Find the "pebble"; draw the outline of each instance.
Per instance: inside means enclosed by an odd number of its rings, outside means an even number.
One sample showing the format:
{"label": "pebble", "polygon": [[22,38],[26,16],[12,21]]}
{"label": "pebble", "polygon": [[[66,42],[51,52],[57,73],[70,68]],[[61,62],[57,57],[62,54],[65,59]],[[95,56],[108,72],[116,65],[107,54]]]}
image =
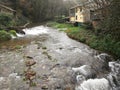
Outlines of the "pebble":
{"label": "pebble", "polygon": [[46,85],[44,85],[40,88],[43,90],[48,90],[48,86]]}

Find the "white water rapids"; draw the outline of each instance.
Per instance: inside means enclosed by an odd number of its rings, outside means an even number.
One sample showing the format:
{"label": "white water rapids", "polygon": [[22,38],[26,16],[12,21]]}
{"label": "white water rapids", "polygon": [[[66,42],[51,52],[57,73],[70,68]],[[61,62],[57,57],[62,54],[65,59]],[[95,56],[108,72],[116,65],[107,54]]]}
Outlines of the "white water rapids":
{"label": "white water rapids", "polygon": [[[120,90],[119,87],[120,89],[120,82],[118,82],[117,81],[118,78],[120,78],[120,61],[119,63],[117,62],[109,62],[109,67],[111,70],[111,71],[107,77],[99,78],[91,79],[91,77],[94,77],[94,73],[91,67],[92,66],[86,65],[84,65],[80,67],[76,68],[73,67],[72,69],[75,73],[76,71],[78,75],[77,74],[76,79],[77,81],[75,90]],[[26,29],[22,30],[26,33],[26,35],[22,35],[18,34],[18,37],[23,37],[27,35],[37,35],[44,34],[48,33],[48,27],[40,26],[36,27],[34,27],[30,29]],[[103,53],[94,57],[97,58],[102,62],[103,62],[107,59],[105,58],[110,56],[109,55],[105,53]],[[80,49],[78,51],[82,52],[83,53]],[[117,82],[117,84],[115,83]],[[86,54],[87,56],[87,53]]]}
{"label": "white water rapids", "polygon": [[[75,72],[78,72],[79,73],[76,77],[77,82],[75,90],[120,90],[120,62],[119,60],[115,62],[109,62],[109,67],[111,72],[107,75],[107,77],[100,78],[90,79],[86,79],[86,76],[90,74],[91,74],[91,70],[90,66],[86,65],[84,65],[80,67],[74,68],[73,66],[72,70]],[[97,57],[101,60],[102,60],[106,59],[104,58],[105,59],[99,58],[103,55],[107,56],[107,54],[103,54],[105,53],[101,54],[97,56],[95,57]]]}
{"label": "white water rapids", "polygon": [[22,30],[26,33],[24,34],[26,35],[17,33],[17,37],[13,36],[12,35],[13,40],[15,38],[24,37],[30,35],[38,35],[48,33],[48,27],[42,26],[36,26],[38,27],[28,28]]}

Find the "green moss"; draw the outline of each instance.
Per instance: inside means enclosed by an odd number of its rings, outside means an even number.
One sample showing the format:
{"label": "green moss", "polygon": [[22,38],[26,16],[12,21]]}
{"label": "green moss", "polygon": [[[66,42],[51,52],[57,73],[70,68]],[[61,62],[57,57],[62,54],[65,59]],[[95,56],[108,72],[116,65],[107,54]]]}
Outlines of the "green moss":
{"label": "green moss", "polygon": [[10,34],[4,30],[0,30],[0,41],[7,41],[11,39],[12,38]]}
{"label": "green moss", "polygon": [[14,30],[10,30],[9,33],[14,36],[17,37],[16,31]]}
{"label": "green moss", "polygon": [[42,49],[46,49],[48,48],[44,46],[43,48],[42,46]]}
{"label": "green moss", "polygon": [[19,45],[15,46],[15,49],[21,49],[21,47],[22,46]]}

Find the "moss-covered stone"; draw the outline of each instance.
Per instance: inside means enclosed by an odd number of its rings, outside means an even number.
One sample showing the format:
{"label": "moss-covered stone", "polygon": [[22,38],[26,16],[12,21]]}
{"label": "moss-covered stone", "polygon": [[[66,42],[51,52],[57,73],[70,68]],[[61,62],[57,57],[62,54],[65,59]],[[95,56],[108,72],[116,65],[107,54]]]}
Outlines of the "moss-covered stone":
{"label": "moss-covered stone", "polygon": [[12,38],[10,34],[11,33],[9,33],[4,30],[0,30],[0,41],[7,41],[11,39]]}
{"label": "moss-covered stone", "polygon": [[10,30],[9,33],[14,36],[17,37],[16,31],[14,30]]}

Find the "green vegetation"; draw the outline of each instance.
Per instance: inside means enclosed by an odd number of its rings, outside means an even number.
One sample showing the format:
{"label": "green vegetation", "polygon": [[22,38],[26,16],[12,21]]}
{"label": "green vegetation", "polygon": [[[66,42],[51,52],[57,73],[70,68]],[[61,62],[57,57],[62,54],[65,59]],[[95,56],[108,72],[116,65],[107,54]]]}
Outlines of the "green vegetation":
{"label": "green vegetation", "polygon": [[28,19],[25,17],[21,15],[22,16],[18,16],[16,19],[14,15],[7,13],[0,13],[0,27],[9,27],[14,26],[25,25],[23,24],[27,23]]}
{"label": "green vegetation", "polygon": [[15,49],[21,49],[21,47],[22,46],[19,45],[15,46]]}
{"label": "green vegetation", "polygon": [[11,39],[11,37],[10,33],[9,33],[4,30],[0,30],[0,41],[6,41]]}
{"label": "green vegetation", "polygon": [[120,0],[111,0],[111,4],[109,8],[108,7],[109,13],[109,14],[105,19],[104,21],[103,19],[102,26],[102,30],[104,31],[101,31],[106,33],[104,34],[108,34],[108,33],[112,35],[112,38],[114,38],[119,41],[120,39]]}
{"label": "green vegetation", "polygon": [[11,26],[13,21],[12,22],[13,15],[5,13],[0,13],[0,27],[4,27],[7,26],[7,27]]}
{"label": "green vegetation", "polygon": [[17,37],[16,31],[14,30],[10,30],[9,33],[14,36]]}
{"label": "green vegetation", "polygon": [[[0,13],[0,41],[6,41],[11,39],[11,35],[17,37],[16,31],[14,30],[9,30],[7,28],[16,26],[21,25],[24,23],[27,23],[24,21],[28,21],[26,19],[22,20],[24,19],[21,19],[21,17],[16,18],[18,19],[14,18],[14,15],[7,13]],[[5,30],[6,28],[7,30]],[[7,31],[8,31],[8,32],[7,33]]]}
{"label": "green vegetation", "polygon": [[94,31],[93,30],[89,30],[82,27],[83,26],[78,27],[74,27],[74,26],[70,24],[66,24],[64,23],[62,24],[54,22],[53,23],[51,22],[47,25],[50,26],[61,29],[63,28],[67,28],[67,30],[65,31],[69,37],[78,41],[85,43],[90,46],[90,47],[98,50],[107,52],[114,55],[118,57],[120,57],[120,41],[115,41],[117,40],[113,39],[111,35],[109,34],[105,36],[106,35],[103,35],[99,36],[101,35],[96,35]]}
{"label": "green vegetation", "polygon": [[12,35],[16,37],[17,37],[16,31],[15,30],[11,30],[8,32],[5,30],[0,30],[0,41],[6,41],[11,40],[12,37],[10,36]]}

